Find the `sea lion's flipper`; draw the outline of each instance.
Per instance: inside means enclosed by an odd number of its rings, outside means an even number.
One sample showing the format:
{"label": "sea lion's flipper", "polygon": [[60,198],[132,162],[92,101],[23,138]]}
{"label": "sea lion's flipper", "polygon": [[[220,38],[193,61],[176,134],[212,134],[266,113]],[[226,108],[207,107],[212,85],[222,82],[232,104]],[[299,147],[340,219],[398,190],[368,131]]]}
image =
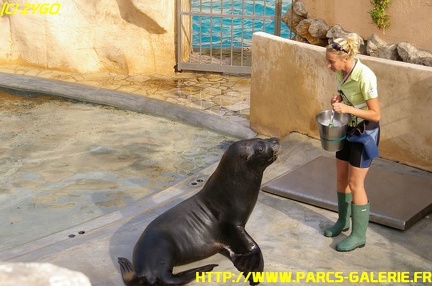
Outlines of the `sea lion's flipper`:
{"label": "sea lion's flipper", "polygon": [[243,227],[234,227],[231,232],[226,232],[230,235],[224,238],[224,242],[226,245],[224,249],[220,253],[227,257],[232,261],[234,265],[239,271],[243,272],[244,276],[249,278],[250,285],[256,285],[260,282],[253,282],[253,276],[247,273],[254,272],[262,272],[264,268],[264,261],[261,250],[257,244],[252,238],[246,231]]}
{"label": "sea lion's flipper", "polygon": [[264,267],[264,262],[261,250],[258,246],[249,252],[244,254],[236,254],[232,257],[232,261],[234,265],[238,270],[242,272],[245,278],[249,277],[249,285],[256,285],[260,283],[253,281],[253,275],[249,275],[250,272],[262,272]]}
{"label": "sea lion's flipper", "polygon": [[145,285],[146,278],[137,276],[132,263],[127,259],[125,258],[119,257],[118,259],[118,263],[119,263],[123,281],[127,286],[144,285]]}
{"label": "sea lion's flipper", "polygon": [[244,272],[259,272],[263,271],[264,263],[263,257],[260,249],[258,247],[256,248],[255,248],[249,252],[244,254],[235,254],[232,258],[232,260],[234,265],[239,271]]}
{"label": "sea lion's flipper", "polygon": [[174,275],[177,278],[179,278],[187,282],[184,283],[188,283],[196,279],[196,274],[199,273],[204,272],[208,272],[212,271],[214,267],[218,266],[218,264],[211,264],[207,265],[191,269],[180,272]]}

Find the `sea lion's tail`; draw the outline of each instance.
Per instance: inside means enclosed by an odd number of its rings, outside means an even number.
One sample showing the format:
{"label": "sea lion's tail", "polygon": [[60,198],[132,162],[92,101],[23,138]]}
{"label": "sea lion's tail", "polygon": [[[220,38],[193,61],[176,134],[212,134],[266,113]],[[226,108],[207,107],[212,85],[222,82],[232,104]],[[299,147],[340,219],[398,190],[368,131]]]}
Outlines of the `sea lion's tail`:
{"label": "sea lion's tail", "polygon": [[191,269],[175,274],[169,274],[169,277],[159,277],[155,283],[150,283],[146,277],[139,277],[137,276],[132,263],[126,258],[119,257],[118,260],[123,280],[125,285],[129,286],[150,285],[181,285],[186,284],[196,279],[196,274],[202,272],[208,272],[212,271],[214,267],[219,266],[216,264],[211,264]]}
{"label": "sea lion's tail", "polygon": [[[125,258],[119,257],[118,259],[118,263],[119,263],[122,276],[124,284],[128,286],[143,285],[148,285],[148,284],[145,277],[139,277],[137,276],[132,263],[127,259]],[[144,279],[146,281],[141,281]]]}

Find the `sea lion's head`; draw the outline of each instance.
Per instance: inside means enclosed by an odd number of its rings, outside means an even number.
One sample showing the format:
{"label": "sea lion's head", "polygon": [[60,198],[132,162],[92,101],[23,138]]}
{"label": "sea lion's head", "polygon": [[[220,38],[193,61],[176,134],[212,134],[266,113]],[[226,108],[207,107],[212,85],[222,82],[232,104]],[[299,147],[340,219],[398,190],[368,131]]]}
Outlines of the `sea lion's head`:
{"label": "sea lion's head", "polygon": [[236,157],[240,159],[239,164],[255,169],[262,171],[276,160],[280,149],[280,144],[278,138],[261,139],[263,138],[255,138],[251,139],[248,139],[235,142],[231,144],[223,156],[232,158]]}

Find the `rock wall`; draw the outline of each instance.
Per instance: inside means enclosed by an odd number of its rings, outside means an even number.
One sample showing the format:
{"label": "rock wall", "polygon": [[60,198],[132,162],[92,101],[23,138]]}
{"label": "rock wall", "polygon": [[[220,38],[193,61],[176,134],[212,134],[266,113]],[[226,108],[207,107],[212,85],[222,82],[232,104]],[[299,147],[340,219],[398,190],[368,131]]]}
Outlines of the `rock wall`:
{"label": "rock wall", "polygon": [[[337,24],[332,26],[327,24],[325,20],[322,19],[310,18],[303,1],[301,0],[296,0],[290,8],[284,15],[282,20],[290,29],[296,33],[294,40],[320,46],[326,46],[331,38],[345,37],[350,31],[345,30],[343,27]],[[419,49],[412,44],[407,42],[403,42],[396,44],[388,44],[376,34],[372,34],[366,39],[364,39],[365,45],[361,49],[360,53],[367,55],[387,59],[428,66],[432,66],[432,52]]]}
{"label": "rock wall", "polygon": [[373,8],[371,1],[367,0],[363,1],[355,0],[302,0],[308,12],[309,18],[316,18],[325,19],[330,26],[339,25],[350,31],[354,31],[364,38],[368,38],[373,34],[377,34],[385,41],[389,43],[410,42],[419,49],[432,51],[432,30],[428,27],[432,27],[432,0],[392,0],[386,10],[390,17],[390,26],[384,30],[380,30],[373,22],[368,12]]}
{"label": "rock wall", "polygon": [[[10,1],[0,1],[0,64],[13,64],[32,65],[44,68],[86,73],[90,72],[107,71],[125,74],[154,73],[166,74],[174,72],[175,58],[175,1],[169,0],[150,1],[126,0],[67,0],[47,1],[35,0],[31,1],[21,0],[13,0],[14,6],[10,6]],[[27,6],[31,2],[33,6]]]}

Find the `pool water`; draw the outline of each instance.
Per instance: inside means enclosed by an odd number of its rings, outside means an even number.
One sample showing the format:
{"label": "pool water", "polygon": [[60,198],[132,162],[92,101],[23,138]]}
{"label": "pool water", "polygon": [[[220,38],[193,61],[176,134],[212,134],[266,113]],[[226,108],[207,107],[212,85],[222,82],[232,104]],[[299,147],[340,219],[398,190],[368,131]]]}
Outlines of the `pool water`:
{"label": "pool water", "polygon": [[206,130],[161,118],[115,108],[67,100],[47,96],[19,95],[6,94],[0,92],[0,119],[2,123],[0,154],[0,229],[0,251],[64,230],[101,216],[124,208],[142,198],[166,189],[218,161],[229,143],[233,139]]}
{"label": "pool water", "polygon": [[[252,35],[255,32],[261,31],[274,34],[274,21],[269,19],[252,19],[247,17],[254,15],[259,17],[266,16],[273,16],[275,12],[275,0],[245,0],[241,1],[237,0],[192,0],[192,12],[209,13],[213,15],[197,16],[192,16],[193,36],[193,46],[209,47],[213,46],[226,48],[227,47],[247,47],[251,45]],[[283,23],[281,23],[281,37],[290,38],[290,29]],[[290,7],[292,1],[282,1],[282,16]],[[247,18],[238,18],[218,15],[218,14],[239,15],[246,15]]]}

